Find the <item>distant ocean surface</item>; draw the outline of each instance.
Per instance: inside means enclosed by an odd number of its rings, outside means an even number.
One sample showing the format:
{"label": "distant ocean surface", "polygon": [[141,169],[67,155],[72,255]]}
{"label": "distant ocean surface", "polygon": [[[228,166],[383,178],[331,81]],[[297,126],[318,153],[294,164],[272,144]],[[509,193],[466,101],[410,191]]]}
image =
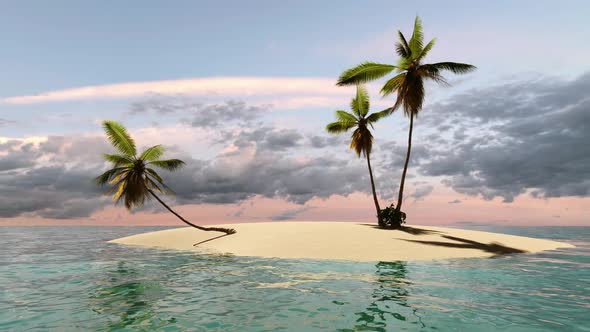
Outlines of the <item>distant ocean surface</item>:
{"label": "distant ocean surface", "polygon": [[0,331],[362,331],[590,331],[590,227],[487,228],[483,230],[559,240],[574,244],[578,248],[489,259],[467,259],[433,262],[383,262],[367,263],[249,258],[131,247],[105,243],[111,239],[165,228],[161,227],[0,227]]}

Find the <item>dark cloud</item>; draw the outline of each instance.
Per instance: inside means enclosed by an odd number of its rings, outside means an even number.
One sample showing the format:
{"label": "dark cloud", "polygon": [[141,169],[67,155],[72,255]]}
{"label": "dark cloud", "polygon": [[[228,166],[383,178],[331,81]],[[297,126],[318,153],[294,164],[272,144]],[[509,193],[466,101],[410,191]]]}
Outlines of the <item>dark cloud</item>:
{"label": "dark cloud", "polygon": [[[180,201],[186,203],[236,203],[256,195],[272,198],[282,198],[295,203],[302,204],[315,197],[326,198],[334,194],[347,195],[357,191],[368,191],[369,187],[367,171],[362,163],[350,162],[330,157],[311,158],[304,160],[279,154],[269,150],[256,150],[252,156],[244,157],[240,154],[222,155],[213,160],[205,161],[200,161],[185,157],[188,166],[184,169],[169,177],[169,185],[174,188]],[[243,150],[254,149],[250,147]]]}
{"label": "dark cloud", "polygon": [[314,148],[325,148],[330,147],[345,146],[347,143],[344,138],[349,139],[346,135],[335,135],[327,136],[313,135],[308,138],[310,146]]}
{"label": "dark cloud", "polygon": [[458,199],[454,199],[456,200],[450,201],[449,200],[448,204],[458,204],[462,203],[462,201]]}
{"label": "dark cloud", "polygon": [[0,201],[0,217],[13,217],[24,215],[66,219],[71,218],[84,217],[108,204],[109,200],[101,196],[100,190],[92,182],[92,177],[98,175],[103,165],[100,153],[105,151],[106,144],[94,138],[88,138],[80,137],[76,139],[54,136],[39,144],[25,143],[14,140],[9,142],[10,148],[4,149],[5,155],[2,160],[0,168],[0,190],[2,194]]}
{"label": "dark cloud", "polygon": [[[300,205],[315,197],[326,198],[335,194],[346,195],[359,191],[368,192],[369,184],[365,164],[355,158],[340,159],[332,155],[317,157],[283,153],[296,149],[300,141],[304,141],[304,136],[296,131],[269,128],[265,130],[246,131],[227,142],[225,146],[235,146],[234,150],[228,150],[211,159],[200,160],[184,154],[174,147],[170,148],[168,157],[179,157],[187,163],[186,168],[174,173],[160,172],[168,184],[178,195],[165,199],[182,203],[237,203],[257,195],[272,198],[281,198]],[[4,194],[0,201],[0,217],[13,217],[21,215],[38,216],[48,218],[72,218],[85,217],[113,202],[100,194],[105,190],[94,185],[92,179],[106,169],[106,165],[101,158],[101,153],[113,151],[104,138],[75,136],[69,137],[53,136],[43,143],[27,144],[17,140],[4,142],[0,148],[7,155],[2,159],[0,175],[0,191]]]}
{"label": "dark cloud", "polygon": [[213,141],[217,144],[222,144],[226,145],[231,144],[240,148],[247,147],[254,143],[256,144],[259,149],[274,151],[283,151],[301,146],[301,141],[304,137],[301,133],[293,129],[279,129],[269,126],[264,126],[253,130],[249,129],[237,131],[222,131],[219,136]]}
{"label": "dark cloud", "polygon": [[512,83],[485,89],[474,90],[457,96],[443,104],[432,106],[437,111],[431,113],[427,124],[432,126],[449,121],[469,129],[461,130],[459,135],[455,135],[447,147],[434,147],[429,151],[430,157],[418,165],[419,172],[424,175],[445,177],[444,183],[461,193],[481,196],[486,199],[501,197],[507,202],[511,202],[518,195],[531,191],[534,197],[590,196],[590,107],[590,98],[586,95],[590,88],[590,75],[586,74],[573,81],[545,80]]}
{"label": "dark cloud", "polygon": [[[427,109],[416,123],[416,133],[408,178],[418,175],[441,177],[443,182],[458,192],[490,199],[501,196],[508,203],[517,196],[528,192],[535,197],[590,196],[590,98],[586,96],[590,82],[590,74],[572,81],[538,80],[530,82],[514,82],[489,88],[468,91]],[[366,162],[347,151],[348,135],[310,135],[298,130],[273,127],[269,124],[242,125],[246,123],[253,124],[264,110],[235,101],[219,105],[197,105],[182,114],[194,126],[219,126],[216,136],[207,143],[223,145],[226,149],[214,158],[203,160],[194,158],[170,146],[170,157],[179,157],[187,162],[187,167],[174,174],[161,172],[168,184],[177,192],[176,201],[180,203],[238,203],[257,195],[302,204],[315,197],[326,198],[332,195],[346,195],[356,192],[370,192]],[[103,137],[74,136],[70,137],[53,136],[40,143],[25,143],[19,139],[0,142],[0,218],[27,215],[55,218],[85,217],[113,202],[100,195],[103,190],[92,184],[92,179],[106,168],[100,154],[112,150]],[[406,154],[405,142],[381,141],[377,137],[372,156],[378,192],[384,197],[394,197]],[[160,104],[159,108],[154,106],[136,106],[135,112],[181,113],[182,105],[166,108]],[[412,198],[419,199],[431,193],[432,185],[414,182]],[[294,217],[297,211],[286,211],[274,218]],[[227,122],[240,125],[241,130],[228,130]]]}
{"label": "dark cloud", "polygon": [[422,186],[417,186],[414,191],[409,197],[414,198],[415,201],[421,200],[432,192],[434,188],[432,185],[420,185]]}
{"label": "dark cloud", "polygon": [[286,210],[276,215],[271,217],[272,220],[278,221],[293,220],[295,217],[301,213],[308,211],[314,208],[315,207],[307,206],[303,206],[297,208]]}
{"label": "dark cloud", "polygon": [[255,106],[249,105],[242,101],[229,100],[224,103],[216,104],[206,104],[183,98],[163,98],[149,99],[134,103],[130,107],[129,114],[144,114],[150,112],[161,115],[166,116],[173,114],[181,116],[183,123],[187,124],[193,127],[218,127],[226,125],[229,123],[237,123],[243,125],[251,122],[261,117],[269,110],[270,106]]}

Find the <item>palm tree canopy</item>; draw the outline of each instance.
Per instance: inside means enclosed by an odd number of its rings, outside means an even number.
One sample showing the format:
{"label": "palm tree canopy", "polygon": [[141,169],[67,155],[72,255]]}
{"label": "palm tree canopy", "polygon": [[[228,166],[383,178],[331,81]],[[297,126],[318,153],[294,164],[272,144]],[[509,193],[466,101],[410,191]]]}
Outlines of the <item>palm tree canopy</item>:
{"label": "palm tree canopy", "polygon": [[401,57],[396,65],[392,65],[369,62],[364,62],[357,66],[344,71],[339,78],[337,84],[342,86],[366,83],[384,77],[395,70],[397,74],[383,85],[381,92],[383,97],[396,92],[397,98],[391,112],[402,106],[406,115],[417,115],[422,108],[425,96],[424,81],[431,80],[441,84],[448,84],[442,75],[442,71],[449,71],[456,74],[462,74],[470,72],[476,69],[474,65],[452,62],[442,62],[430,64],[422,64],[424,59],[436,43],[436,39],[433,39],[425,45],[422,23],[419,17],[416,17],[412,35],[408,41],[400,30],[398,33],[399,40],[395,47],[396,53]]}
{"label": "palm tree canopy", "polygon": [[165,149],[161,144],[146,149],[137,157],[135,143],[124,126],[114,121],[103,121],[103,127],[110,142],[120,154],[103,154],[104,159],[112,164],[112,168],[95,178],[95,182],[101,186],[108,184],[112,186],[106,194],[111,195],[116,204],[123,201],[126,208],[141,207],[147,199],[151,199],[150,190],[162,193],[173,193],[171,189],[166,186],[154,167],[170,171],[176,170],[184,166],[184,162],[178,159],[169,159],[165,160],[159,159],[164,155]]}
{"label": "palm tree canopy", "polygon": [[352,134],[351,139],[350,148],[355,151],[358,156],[364,155],[365,157],[369,155],[372,149],[373,137],[369,128],[375,122],[391,113],[391,108],[380,112],[373,113],[367,116],[370,106],[370,99],[365,87],[358,84],[356,95],[352,99],[350,105],[352,113],[347,112],[343,110],[337,110],[336,115],[337,121],[331,123],[326,126],[326,130],[330,133],[335,134],[343,133],[355,128]]}

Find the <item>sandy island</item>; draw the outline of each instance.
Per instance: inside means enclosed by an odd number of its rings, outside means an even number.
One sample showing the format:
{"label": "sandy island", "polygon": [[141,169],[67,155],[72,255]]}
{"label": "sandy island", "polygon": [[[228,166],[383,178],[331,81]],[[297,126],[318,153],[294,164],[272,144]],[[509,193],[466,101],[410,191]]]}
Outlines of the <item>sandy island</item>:
{"label": "sandy island", "polygon": [[236,229],[236,234],[225,236],[221,233],[201,231],[187,227],[140,234],[109,241],[113,243],[198,251],[202,252],[265,257],[327,259],[359,261],[394,261],[429,260],[458,258],[491,257],[504,254],[531,253],[560,248],[575,247],[570,244],[548,240],[478,231],[426,226],[409,226],[399,230],[384,230],[369,224],[342,222],[273,222],[271,223],[248,223],[217,225]]}

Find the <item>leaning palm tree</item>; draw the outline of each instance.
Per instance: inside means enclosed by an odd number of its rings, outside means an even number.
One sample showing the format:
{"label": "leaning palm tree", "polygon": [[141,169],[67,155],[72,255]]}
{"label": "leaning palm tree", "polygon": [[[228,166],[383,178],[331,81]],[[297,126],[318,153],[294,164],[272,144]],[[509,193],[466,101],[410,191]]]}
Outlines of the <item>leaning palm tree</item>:
{"label": "leaning palm tree", "polygon": [[175,171],[186,165],[183,161],[176,159],[161,160],[165,150],[162,145],[153,146],[147,149],[137,156],[135,143],[124,126],[114,121],[103,121],[103,127],[110,142],[120,154],[104,154],[104,159],[112,164],[113,168],[108,170],[94,180],[101,186],[109,184],[113,187],[105,194],[112,195],[113,200],[117,203],[123,202],[126,208],[130,210],[134,207],[142,207],[146,201],[153,197],[167,209],[185,223],[200,230],[225,232],[227,234],[234,234],[235,230],[226,228],[198,226],[186,220],[161,200],[156,193],[174,193],[165,184],[154,168],[158,168],[169,171]]}
{"label": "leaning palm tree", "polygon": [[374,201],[379,225],[382,225],[381,211],[379,205],[370,160],[370,155],[372,150],[373,138],[369,126],[373,127],[373,123],[386,116],[392,112],[388,109],[367,116],[370,106],[369,96],[364,86],[358,85],[357,87],[356,96],[352,99],[350,104],[353,114],[342,110],[337,110],[336,115],[337,121],[327,125],[326,129],[329,133],[336,134],[344,133],[355,127],[351,137],[350,149],[355,151],[359,159],[362,155],[366,158],[369,172],[372,191]]}
{"label": "leaning palm tree", "polygon": [[397,65],[393,65],[370,62],[365,62],[342,73],[338,80],[337,86],[352,85],[364,83],[378,79],[396,70],[397,74],[386,82],[380,91],[384,97],[393,93],[397,94],[396,101],[391,109],[392,113],[402,105],[404,114],[410,118],[407,154],[400,183],[396,211],[397,218],[401,218],[403,213],[401,211],[405,179],[410,157],[413,126],[414,119],[422,109],[425,94],[424,81],[431,80],[440,84],[449,85],[442,75],[442,71],[449,71],[456,74],[462,74],[470,72],[476,69],[474,65],[452,62],[441,62],[424,65],[423,60],[433,47],[435,43],[435,38],[424,46],[423,41],[424,37],[420,18],[416,17],[412,36],[408,42],[400,31],[398,31],[399,41],[396,45],[396,51],[400,58]]}

